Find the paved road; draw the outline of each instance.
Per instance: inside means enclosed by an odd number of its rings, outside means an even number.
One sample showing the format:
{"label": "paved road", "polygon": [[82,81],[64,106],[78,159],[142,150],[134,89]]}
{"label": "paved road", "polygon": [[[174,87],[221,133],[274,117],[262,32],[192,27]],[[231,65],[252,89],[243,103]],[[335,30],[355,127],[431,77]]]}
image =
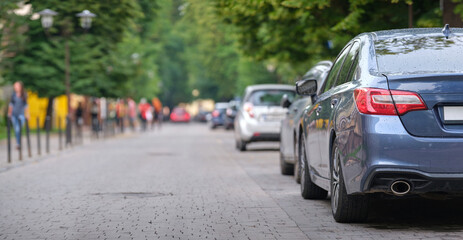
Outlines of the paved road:
{"label": "paved road", "polygon": [[300,196],[298,186],[291,177],[280,175],[278,169],[278,144],[251,144],[249,152],[241,153],[234,150],[233,133],[222,130],[211,131],[204,125],[189,124],[185,125],[166,125],[162,130],[139,135],[128,135],[97,142],[69,150],[58,156],[51,156],[45,160],[14,168],[0,173],[0,239],[463,239],[463,208],[461,200],[445,201],[416,200],[382,201],[373,209],[369,223],[361,224],[338,224],[333,221],[329,207],[329,200],[315,201],[303,200]]}

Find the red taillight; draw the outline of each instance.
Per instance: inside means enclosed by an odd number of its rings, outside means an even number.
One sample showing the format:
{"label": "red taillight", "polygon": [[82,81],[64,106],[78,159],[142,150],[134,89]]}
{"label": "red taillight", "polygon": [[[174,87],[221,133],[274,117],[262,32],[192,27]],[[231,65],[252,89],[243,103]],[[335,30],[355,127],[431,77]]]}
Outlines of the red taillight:
{"label": "red taillight", "polygon": [[219,117],[220,113],[218,110],[214,110],[212,113],[212,116],[215,117]]}
{"label": "red taillight", "polygon": [[354,91],[354,98],[359,112],[366,114],[385,115],[402,115],[408,112],[418,110],[423,110],[427,109],[426,105],[418,94],[413,92],[394,90],[389,91],[385,89],[365,88],[359,88]]}
{"label": "red taillight", "polygon": [[253,108],[253,104],[248,102],[244,104],[243,107],[244,111],[248,113],[248,115],[252,118],[254,117]]}

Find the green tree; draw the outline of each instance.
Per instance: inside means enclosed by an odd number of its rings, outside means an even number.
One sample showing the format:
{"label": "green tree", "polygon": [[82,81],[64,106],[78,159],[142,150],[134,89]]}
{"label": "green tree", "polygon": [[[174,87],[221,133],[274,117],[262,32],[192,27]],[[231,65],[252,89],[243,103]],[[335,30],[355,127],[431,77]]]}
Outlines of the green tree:
{"label": "green tree", "polygon": [[[277,71],[291,73],[284,76],[284,81],[290,82],[298,75],[306,71],[308,67],[318,61],[326,59],[333,59],[344,45],[354,36],[363,32],[397,28],[408,28],[408,4],[412,4],[412,0],[365,0],[361,1],[355,0],[268,0],[256,1],[238,0],[234,1],[216,0],[218,12],[224,22],[237,27],[240,47],[246,55],[254,57],[260,60],[273,60],[277,66]],[[441,25],[438,1],[413,1],[415,25],[428,27]]]}

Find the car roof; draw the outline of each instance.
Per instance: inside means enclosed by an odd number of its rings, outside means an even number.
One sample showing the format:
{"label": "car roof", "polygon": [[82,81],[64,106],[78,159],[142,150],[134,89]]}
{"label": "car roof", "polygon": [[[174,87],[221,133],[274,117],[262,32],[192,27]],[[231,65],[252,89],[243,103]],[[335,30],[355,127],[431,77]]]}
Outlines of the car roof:
{"label": "car roof", "polygon": [[250,92],[258,90],[268,90],[266,89],[273,90],[295,90],[295,86],[291,85],[283,84],[259,84],[257,85],[251,85],[246,88],[246,92]]}
{"label": "car roof", "polygon": [[[370,34],[373,36],[374,40],[383,40],[393,38],[408,37],[406,36],[414,37],[423,36],[421,37],[428,36],[440,36],[444,37],[444,34],[442,32],[442,28],[411,28],[407,29],[399,29],[387,30],[371,32]],[[450,25],[451,34],[462,35],[463,35],[463,28],[452,28]]]}
{"label": "car roof", "polygon": [[229,105],[229,103],[227,102],[219,102],[215,103],[215,109],[224,109],[228,107]]}

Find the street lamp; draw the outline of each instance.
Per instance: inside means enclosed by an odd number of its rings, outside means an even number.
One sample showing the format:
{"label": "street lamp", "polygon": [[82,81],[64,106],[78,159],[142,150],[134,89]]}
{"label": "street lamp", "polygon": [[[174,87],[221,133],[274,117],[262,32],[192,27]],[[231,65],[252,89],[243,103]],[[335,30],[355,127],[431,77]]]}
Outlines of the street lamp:
{"label": "street lamp", "polygon": [[54,11],[49,9],[44,9],[38,13],[41,17],[41,21],[43,28],[48,29],[53,25],[53,16],[57,15],[57,12]]}
{"label": "street lamp", "polygon": [[96,15],[92,13],[88,10],[84,10],[80,13],[75,15],[80,18],[81,23],[81,27],[87,30],[91,27],[92,19],[92,18],[96,17]]}
{"label": "street lamp", "polygon": [[[63,24],[62,35],[65,39],[65,81],[67,101],[68,123],[66,127],[66,143],[71,143],[71,125],[69,124],[71,121],[71,109],[70,86],[70,52],[68,40],[72,31],[66,28],[72,25],[68,22],[65,24]],[[46,31],[48,35],[47,31],[53,24],[53,16],[57,15],[58,13],[49,9],[45,9],[38,13],[41,17],[42,26]],[[80,18],[81,23],[81,27],[87,31],[91,26],[92,18],[97,16],[88,10],[85,10],[75,15]]]}

